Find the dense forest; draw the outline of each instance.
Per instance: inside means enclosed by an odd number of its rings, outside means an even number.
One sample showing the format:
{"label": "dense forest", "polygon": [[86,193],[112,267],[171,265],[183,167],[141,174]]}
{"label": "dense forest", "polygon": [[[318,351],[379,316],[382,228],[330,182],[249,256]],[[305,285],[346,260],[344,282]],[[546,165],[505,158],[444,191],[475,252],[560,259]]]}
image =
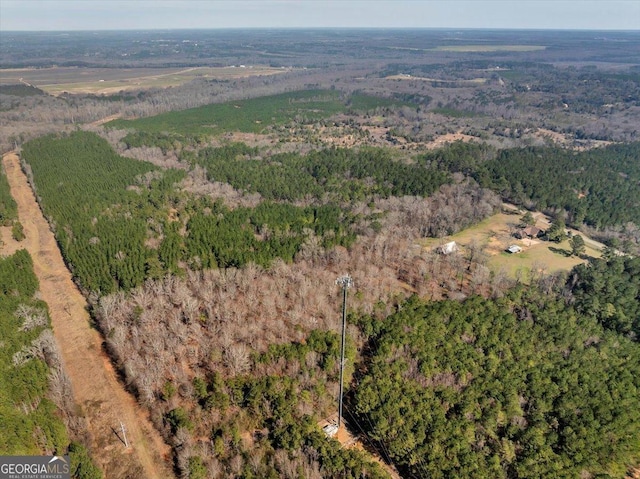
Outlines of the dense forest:
{"label": "dense forest", "polygon": [[[351,266],[358,274],[349,329],[348,376],[353,373],[345,416],[362,441],[411,477],[573,477],[577,474],[620,478],[638,458],[638,375],[640,356],[639,346],[584,309],[580,297],[591,281],[583,272],[581,280],[539,276],[535,284],[518,286],[500,299],[500,290],[479,290],[496,299],[430,302],[416,299],[371,305],[375,279]],[[289,450],[289,461],[308,465],[307,477],[333,477],[320,455],[305,456],[318,447],[315,422],[330,410],[336,389],[337,335],[324,329],[334,329],[338,299],[329,285],[333,273],[320,267],[327,260],[319,258],[312,266],[283,264],[264,272],[254,266],[188,273],[185,279],[171,277],[146,283],[128,294],[103,296],[94,310],[114,358],[141,402],[151,408],[156,426],[183,446],[176,451],[180,471],[198,463],[219,475],[265,474],[272,468],[289,477],[281,449]],[[609,297],[620,317],[635,314],[637,289],[630,288],[616,299]],[[442,280],[461,273],[445,269],[447,259],[427,272]],[[615,286],[629,277],[619,269],[608,268],[609,282]],[[628,259],[627,272],[633,275],[633,261]],[[188,371],[180,366],[184,360],[193,365]],[[202,437],[213,439],[210,446]]]}
{"label": "dense forest", "polygon": [[[493,189],[506,200],[533,209],[566,214],[568,223],[578,227],[585,223],[597,229],[619,225],[629,222],[640,224],[640,167],[637,159],[640,154],[640,143],[614,145],[583,151],[573,151],[553,147],[519,148],[496,150],[485,144],[466,144],[457,142],[439,150],[422,155],[421,161],[454,172],[460,172],[472,176],[483,186]],[[628,206],[620,209],[620,205]]]}
{"label": "dense forest", "polygon": [[481,184],[497,190],[507,198],[519,204],[525,204],[530,200],[534,208],[541,209],[553,208],[567,211],[569,221],[578,227],[583,223],[599,228],[633,222],[640,225],[640,165],[638,161],[640,154],[640,143],[620,144],[582,152],[574,152],[557,149],[519,149],[500,152],[495,159],[484,163],[474,174]]}
{"label": "dense forest", "polygon": [[[55,226],[55,233],[65,258],[81,286],[89,291],[108,293],[120,288],[126,290],[141,284],[148,278],[158,278],[169,272],[177,272],[180,266],[188,265],[194,268],[241,266],[250,262],[266,266],[277,257],[290,261],[310,235],[318,237],[322,246],[348,245],[355,239],[348,227],[352,219],[337,206],[327,205],[303,207],[265,202],[254,208],[229,209],[222,202],[204,198],[197,199],[180,194],[173,186],[183,175],[182,171],[171,170],[160,171],[152,165],[116,155],[106,142],[93,134],[79,132],[64,138],[46,137],[27,143],[23,152],[35,180],[37,193],[45,212]],[[169,216],[172,208],[177,217]]]}
{"label": "dense forest", "polygon": [[[331,191],[337,201],[352,201],[374,196],[429,195],[450,178],[448,173],[459,172],[472,176],[484,187],[491,188],[507,200],[529,208],[565,214],[567,222],[577,228],[585,224],[596,229],[617,228],[628,223],[639,224],[640,173],[637,165],[638,143],[611,145],[583,151],[574,151],[552,146],[497,149],[485,142],[455,143],[422,155],[390,154],[388,149],[318,149],[305,155],[294,153],[271,154],[265,157],[262,150],[241,144],[233,144],[220,147],[205,147],[203,136],[196,145],[176,130],[183,112],[175,112],[127,123],[115,121],[111,125],[135,127],[137,131],[128,134],[123,140],[127,147],[156,146],[166,153],[172,150],[191,165],[198,164],[206,169],[209,180],[229,183],[237,189],[261,193],[262,197],[289,201],[307,197],[320,197]],[[217,109],[229,108],[226,130],[255,131],[292,120],[295,115],[287,108],[298,104],[310,109],[317,101],[325,102],[324,109],[312,108],[314,112],[337,113],[340,109],[326,106],[339,101],[340,93],[334,90],[324,91],[314,90],[247,101],[241,104],[235,102],[207,107],[199,114],[196,108],[188,120],[208,124]],[[272,115],[254,126],[239,126],[232,122],[242,119],[247,111],[253,115]],[[396,110],[409,119],[422,115],[420,106],[406,107],[395,105]],[[354,104],[362,103],[371,109],[380,107],[386,99],[364,102],[365,95],[353,95],[350,100]],[[300,124],[289,124],[287,130],[300,129]],[[315,118],[303,119],[297,118],[300,123],[313,122]],[[617,204],[628,204],[630,208],[617,208]]]}
{"label": "dense forest", "polygon": [[375,332],[370,338],[371,359],[354,386],[352,405],[360,423],[372,440],[377,442],[387,458],[407,472],[408,477],[497,477],[522,478],[561,477],[622,477],[629,465],[638,460],[640,429],[640,397],[637,393],[639,387],[640,349],[635,344],[598,326],[595,321],[532,289],[518,288],[498,302],[475,298],[462,302],[426,303],[413,298],[382,323],[374,324]]}
{"label": "dense forest", "polygon": [[[0,48],[0,150],[17,151],[74,279],[86,295],[92,318],[123,387],[133,394],[167,444],[175,478],[385,479],[389,464],[405,478],[635,478],[640,462],[640,74],[640,37],[637,31],[586,31],[403,29],[224,30],[93,32],[3,32]],[[0,454],[71,454],[73,478],[96,479],[102,476],[87,456],[118,457],[121,444],[88,452],[78,426],[101,408],[75,405],[52,338],[46,304],[41,301],[30,257],[23,250],[5,258],[0,249]],[[487,219],[479,228],[512,210],[502,200],[524,208],[512,217],[554,224],[537,246],[553,251],[549,258],[584,262],[570,271],[534,262],[535,248],[512,257],[497,248],[502,231],[447,237]],[[347,272],[355,279],[348,300],[345,416],[356,447],[326,437],[320,428],[335,415],[338,392],[341,296],[334,280]],[[0,171],[0,225],[12,226],[14,240],[25,238],[6,179]],[[546,243],[565,236],[565,225],[581,231],[569,243]],[[601,258],[585,257],[584,236],[589,255],[600,256],[588,238],[607,243]],[[455,238],[459,250],[444,255],[438,247]],[[531,261],[514,273],[509,267],[526,256]]]}
{"label": "dense forest", "polygon": [[39,284],[33,272],[31,256],[24,250],[20,250],[13,255],[5,258],[0,257],[0,335],[2,339],[0,347],[0,427],[3,432],[0,436],[0,455],[70,455],[73,479],[99,479],[103,476],[93,464],[85,447],[77,442],[71,442],[62,417],[75,413],[69,409],[70,387],[61,366],[61,361],[52,332],[46,304],[34,298]]}
{"label": "dense forest", "polygon": [[268,158],[260,158],[258,150],[242,144],[234,144],[222,147],[202,149],[193,162],[205,168],[210,180],[228,183],[237,189],[260,193],[263,198],[289,201],[311,198],[322,200],[328,198],[341,202],[367,201],[377,197],[402,196],[428,196],[450,180],[446,172],[416,164],[406,164],[391,156],[390,151],[379,148],[369,148],[358,150],[337,148],[314,151],[306,155],[290,153],[273,155]]}
{"label": "dense forest", "polygon": [[572,272],[569,282],[576,309],[584,314],[597,319],[605,328],[629,337],[640,342],[640,259],[615,255],[614,251],[609,249],[605,258],[593,260],[590,265],[582,265],[575,268]]}
{"label": "dense forest", "polygon": [[[116,155],[102,139],[90,134],[78,132],[68,137],[55,140],[51,137],[43,137],[25,145],[23,153],[35,178],[36,192],[44,209],[45,214],[54,226],[57,240],[61,247],[63,255],[84,288],[96,291],[112,291],[116,285],[127,288],[144,281],[145,271],[145,241],[148,217],[130,216],[130,209],[139,208],[153,217],[159,214],[154,206],[160,204],[170,185],[165,186],[161,179],[154,180],[158,184],[154,198],[148,188],[140,188],[140,194],[127,190],[127,186],[136,187],[136,176],[140,182],[145,174],[149,181],[153,181],[153,165],[127,160]],[[170,171],[160,178],[171,177]]]}
{"label": "dense forest", "polygon": [[212,104],[187,110],[173,111],[150,117],[133,120],[116,120],[109,122],[108,126],[113,128],[134,129],[147,135],[135,137],[134,144],[144,144],[153,139],[153,134],[172,133],[176,139],[183,138],[190,140],[202,140],[208,136],[230,131],[257,133],[274,126],[288,124],[295,120],[307,123],[351,110],[362,111],[372,110],[379,108],[404,105],[404,101],[356,93],[349,95],[335,90],[307,90],[218,104]]}

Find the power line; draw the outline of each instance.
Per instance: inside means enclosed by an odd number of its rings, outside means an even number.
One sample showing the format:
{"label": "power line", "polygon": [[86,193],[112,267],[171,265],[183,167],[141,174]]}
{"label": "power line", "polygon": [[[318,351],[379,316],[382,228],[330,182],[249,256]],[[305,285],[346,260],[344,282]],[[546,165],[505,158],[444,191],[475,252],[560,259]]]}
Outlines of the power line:
{"label": "power line", "polygon": [[[343,295],[342,316],[342,328],[341,351],[339,389],[339,399],[338,430],[339,432],[343,419],[343,384],[345,361],[346,325],[347,290],[354,285],[353,279],[347,274],[336,279],[336,284],[342,288]],[[364,437],[370,444],[374,450],[376,449],[370,438],[356,418],[351,412],[347,411],[350,416],[362,433]],[[394,467],[396,467],[391,457],[390,451],[388,450],[383,441],[378,441],[382,448],[382,452],[386,457],[387,463]],[[367,413],[365,417],[369,423],[372,431],[374,430],[373,425]],[[379,399],[381,394],[376,382],[376,388]],[[374,336],[373,340],[377,342]]]}
{"label": "power line", "polygon": [[336,280],[336,284],[342,287],[343,295],[342,318],[342,328],[341,351],[340,370],[339,385],[338,430],[339,432],[342,422],[343,400],[343,381],[345,361],[345,350],[346,328],[346,316],[347,294],[348,289],[353,286],[353,280],[347,273]]}

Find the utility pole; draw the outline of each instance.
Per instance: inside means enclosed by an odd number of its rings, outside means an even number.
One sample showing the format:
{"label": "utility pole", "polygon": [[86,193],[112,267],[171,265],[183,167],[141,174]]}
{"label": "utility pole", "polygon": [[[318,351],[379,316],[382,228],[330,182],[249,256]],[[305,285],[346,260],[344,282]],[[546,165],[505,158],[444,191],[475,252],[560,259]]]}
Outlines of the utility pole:
{"label": "utility pole", "polygon": [[344,275],[336,280],[336,284],[342,287],[343,294],[342,317],[342,328],[341,351],[340,369],[339,388],[339,401],[338,432],[342,424],[343,398],[343,381],[345,361],[346,322],[347,291],[353,284],[353,279],[348,275]]}
{"label": "utility pole", "polygon": [[128,448],[129,446],[126,435],[126,430],[124,425],[122,421],[120,422],[121,430],[123,435],[123,439],[125,444],[125,447]]}

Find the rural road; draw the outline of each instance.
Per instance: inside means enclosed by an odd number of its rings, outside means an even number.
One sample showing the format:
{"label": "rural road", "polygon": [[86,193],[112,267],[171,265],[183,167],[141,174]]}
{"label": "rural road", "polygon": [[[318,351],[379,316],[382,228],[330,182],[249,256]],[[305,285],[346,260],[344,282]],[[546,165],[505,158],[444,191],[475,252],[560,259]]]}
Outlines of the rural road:
{"label": "rural road", "polygon": [[[53,234],[41,212],[25,175],[21,169],[18,156],[12,152],[3,156],[3,163],[12,194],[18,205],[18,214],[27,237],[19,244],[29,252],[33,260],[35,273],[39,281],[41,297],[48,304],[55,338],[61,353],[65,370],[70,378],[75,402],[86,419],[91,439],[90,448],[94,459],[104,472],[107,479],[165,479],[173,477],[168,460],[170,450],[153,426],[145,412],[119,382],[111,363],[101,348],[102,339],[99,333],[90,327],[86,301],[73,282],[69,271],[64,263]],[[114,431],[120,429],[120,421],[124,424],[129,445],[127,449]]]}

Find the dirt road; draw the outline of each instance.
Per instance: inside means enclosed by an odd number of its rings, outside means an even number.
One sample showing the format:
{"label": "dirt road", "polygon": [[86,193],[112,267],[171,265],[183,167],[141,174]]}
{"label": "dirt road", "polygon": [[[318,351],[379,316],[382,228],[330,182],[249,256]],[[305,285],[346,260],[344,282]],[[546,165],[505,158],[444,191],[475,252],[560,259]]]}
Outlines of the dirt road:
{"label": "dirt road", "polygon": [[[118,381],[114,369],[101,348],[102,340],[98,332],[90,328],[86,301],[73,282],[50,229],[38,206],[24,174],[20,168],[18,156],[10,152],[2,157],[11,192],[17,203],[19,219],[24,227],[26,239],[21,242],[21,247],[27,249],[33,259],[35,273],[39,280],[42,299],[48,303],[55,337],[62,354],[64,366],[72,384],[74,398],[86,419],[91,437],[91,448],[93,457],[103,470],[107,479],[129,478],[134,479],[164,479],[174,477],[167,462],[170,450],[151,423],[148,416]],[[116,433],[120,428],[120,421],[124,424],[130,448],[126,448]]]}

